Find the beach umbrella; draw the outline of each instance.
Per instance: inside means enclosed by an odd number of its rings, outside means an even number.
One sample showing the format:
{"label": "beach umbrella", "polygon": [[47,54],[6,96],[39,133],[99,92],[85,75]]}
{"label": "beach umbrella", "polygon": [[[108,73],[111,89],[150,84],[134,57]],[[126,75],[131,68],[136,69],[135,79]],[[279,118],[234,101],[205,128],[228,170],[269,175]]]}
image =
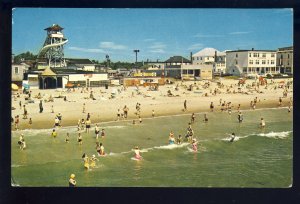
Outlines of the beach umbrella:
{"label": "beach umbrella", "polygon": [[11,89],[14,91],[18,91],[19,88],[16,84],[12,83],[11,85]]}

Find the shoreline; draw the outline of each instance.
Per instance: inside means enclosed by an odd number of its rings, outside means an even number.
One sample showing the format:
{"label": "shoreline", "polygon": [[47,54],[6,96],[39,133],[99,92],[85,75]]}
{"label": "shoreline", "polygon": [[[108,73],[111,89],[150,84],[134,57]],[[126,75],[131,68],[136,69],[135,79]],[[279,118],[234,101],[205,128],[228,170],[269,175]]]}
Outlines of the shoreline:
{"label": "shoreline", "polygon": [[[204,114],[217,113],[221,113],[221,111],[219,110],[212,112],[208,109],[204,110],[205,109],[201,109],[198,111],[188,111],[179,113],[171,112],[153,117],[149,114],[142,118],[144,120],[167,117],[175,117],[179,116],[190,115],[193,113],[197,114],[195,115]],[[19,131],[25,130],[29,130],[34,129],[32,130],[47,129],[52,129],[54,125],[49,125],[49,121],[36,121],[35,123],[30,126],[29,124],[22,124],[22,126],[20,126],[19,130],[14,130],[13,123],[11,125],[12,132],[16,133]],[[111,118],[113,117],[107,117],[106,120],[93,120],[91,124],[91,128],[94,128],[95,124],[99,124],[101,128],[101,124],[111,123],[124,122],[131,122],[135,119],[138,123],[138,118],[136,117],[132,117],[132,116],[127,119],[123,119],[117,120]],[[278,107],[277,103],[272,103],[271,101],[271,103],[260,106],[254,110],[249,108],[242,108],[240,109],[242,113],[246,111],[253,111],[271,109],[286,109],[289,107],[284,105],[280,107]],[[77,126],[77,121],[73,120],[69,118],[70,119],[64,119],[62,124],[64,124],[59,128],[68,128],[72,127],[76,128]],[[237,109],[233,109],[231,114],[236,113],[237,113]],[[228,111],[223,111],[224,114],[228,114]]]}
{"label": "shoreline", "polygon": [[[276,80],[267,87],[261,86],[257,88],[250,85],[256,81],[248,79],[246,85],[240,88],[237,84],[238,80],[228,79],[222,79],[223,88],[217,85],[221,82],[211,81],[209,88],[205,87],[206,81],[191,82],[184,82],[178,81],[171,85],[160,86],[158,91],[149,91],[147,87],[128,87],[124,90],[122,86],[105,88],[103,87],[90,88],[89,90],[83,89],[79,89],[69,92],[65,89],[54,89],[40,90],[36,89],[32,90],[32,98],[35,103],[29,103],[25,100],[26,94],[21,94],[17,99],[16,95],[12,95],[12,105],[15,109],[11,111],[12,117],[19,115],[20,117],[19,129],[36,129],[53,128],[55,116],[60,112],[62,116],[62,126],[77,126],[77,120],[86,119],[88,113],[90,113],[92,125],[97,124],[116,121],[118,108],[122,114],[125,105],[129,108],[127,121],[138,120],[138,115],[135,114],[136,110],[136,104],[139,103],[141,110],[141,119],[152,118],[152,111],[155,111],[155,117],[180,115],[186,114],[210,112],[210,103],[214,102],[214,112],[221,112],[221,108],[220,101],[226,103],[230,102],[232,106],[232,113],[237,111],[238,104],[240,104],[240,110],[251,110],[250,106],[250,102],[257,98],[256,109],[265,108],[278,108],[278,99],[283,96],[284,89],[278,87],[282,80]],[[293,87],[287,90],[288,94],[287,97],[283,98],[281,107],[287,107],[293,98]],[[22,119],[23,109],[24,103],[28,112],[28,119]],[[39,114],[39,103],[41,99],[43,102],[43,112]],[[54,98],[54,102],[46,102],[50,95]],[[192,85],[195,87],[193,91],[188,91],[187,88]],[[184,105],[184,101],[187,101],[187,110],[183,111]],[[88,97],[93,90],[94,100]],[[119,91],[113,99],[111,93]],[[168,96],[168,91],[172,91],[173,96]],[[14,124],[12,123],[11,131],[15,131]],[[29,125],[29,118],[32,118],[32,125]],[[42,95],[40,99],[35,98],[38,94]],[[83,114],[83,104],[85,104],[85,111]],[[213,94],[214,90],[218,90],[217,94]],[[53,106],[54,113],[50,112]],[[121,118],[119,121],[126,121]],[[62,99],[65,96],[67,100]],[[21,108],[18,103],[21,103]]]}

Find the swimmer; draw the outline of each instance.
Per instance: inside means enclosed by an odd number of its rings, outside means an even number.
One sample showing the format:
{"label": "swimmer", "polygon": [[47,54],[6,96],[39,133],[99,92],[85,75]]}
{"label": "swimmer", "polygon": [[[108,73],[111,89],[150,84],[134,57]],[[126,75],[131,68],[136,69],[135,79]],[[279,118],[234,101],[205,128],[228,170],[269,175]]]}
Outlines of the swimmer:
{"label": "swimmer", "polygon": [[105,155],[104,146],[103,147],[102,143],[100,143],[100,149],[99,154],[101,155]]}
{"label": "swimmer", "polygon": [[192,148],[194,152],[197,152],[198,149],[197,144],[198,143],[195,138],[192,140]]}
{"label": "swimmer", "polygon": [[238,120],[240,124],[243,120],[243,116],[241,112],[239,112],[238,116]]}
{"label": "swimmer", "polygon": [[65,140],[66,143],[69,143],[69,134],[68,132]]}
{"label": "swimmer", "polygon": [[171,131],[169,138],[169,144],[175,144],[175,140],[174,135]]}
{"label": "swimmer", "polygon": [[51,134],[51,135],[54,139],[55,137],[56,139],[57,133],[54,128]]}
{"label": "swimmer", "polygon": [[203,120],[205,123],[208,122],[208,119],[206,114],[204,114],[204,120]]}
{"label": "swimmer", "polygon": [[54,127],[58,127],[60,122],[58,118],[59,117],[55,117],[55,122]]}
{"label": "swimmer", "polygon": [[89,165],[89,159],[87,155],[87,154],[84,153],[82,157],[84,162],[84,167],[87,171],[88,170],[90,166]]}
{"label": "swimmer", "polygon": [[153,109],[152,112],[152,117],[155,117],[155,113]]}
{"label": "swimmer", "polygon": [[100,161],[94,156],[96,155],[92,155],[92,158],[90,158],[91,164],[90,162],[90,167],[94,168],[96,165],[96,161]]}
{"label": "swimmer", "polygon": [[182,142],[182,136],[180,134],[177,139],[177,143],[179,146]]}
{"label": "swimmer", "polygon": [[135,154],[135,158],[139,160],[142,158],[140,154],[140,151],[138,146],[136,146],[134,150]]}
{"label": "swimmer", "polygon": [[101,136],[102,138],[105,137],[105,130],[103,128],[101,131]]}
{"label": "swimmer", "polygon": [[91,126],[91,122],[90,118],[88,118],[85,123],[86,127],[86,133],[90,133],[89,132]]}
{"label": "swimmer", "polygon": [[76,185],[75,174],[71,174],[70,176],[69,183],[69,187],[75,187]]}
{"label": "swimmer", "polygon": [[139,122],[142,123],[142,119],[139,115]]}
{"label": "swimmer", "polygon": [[136,123],[134,119],[132,124],[135,125]]}
{"label": "swimmer", "polygon": [[96,124],[95,129],[96,139],[98,139],[99,134],[100,130],[99,129],[98,124]]}
{"label": "swimmer", "polygon": [[265,122],[263,118],[261,118],[260,125],[261,128],[264,128],[265,126]]}
{"label": "swimmer", "polygon": [[191,118],[191,123],[194,123],[195,121],[195,114],[193,112]]}
{"label": "swimmer", "polygon": [[100,147],[99,142],[96,142],[96,151],[98,155],[99,156],[100,156],[100,152],[101,148]]}
{"label": "swimmer", "polygon": [[29,121],[29,125],[32,125],[32,118],[30,118]]}
{"label": "swimmer", "polygon": [[231,137],[229,141],[229,142],[233,142],[235,138],[235,133],[232,133]]}
{"label": "swimmer", "polygon": [[81,133],[78,133],[78,137],[77,140],[79,145],[82,145],[82,138]]}

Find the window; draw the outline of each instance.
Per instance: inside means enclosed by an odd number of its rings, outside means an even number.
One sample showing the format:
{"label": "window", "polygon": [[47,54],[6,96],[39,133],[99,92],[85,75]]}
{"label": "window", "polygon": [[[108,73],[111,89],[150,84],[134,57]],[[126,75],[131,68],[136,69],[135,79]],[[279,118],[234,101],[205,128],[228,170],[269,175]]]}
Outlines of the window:
{"label": "window", "polygon": [[262,53],[262,57],[266,57],[266,53]]}
{"label": "window", "polygon": [[269,60],[267,60],[267,64],[269,64]]}
{"label": "window", "polygon": [[287,58],[289,58],[289,54],[288,53]]}
{"label": "window", "polygon": [[259,60],[257,60],[256,59],[255,64],[259,64]]}
{"label": "window", "polygon": [[202,57],[200,57],[200,60],[202,60]]}
{"label": "window", "polygon": [[209,57],[207,57],[207,60],[209,60]]}
{"label": "window", "polygon": [[253,64],[253,60],[249,60],[249,64]]}
{"label": "window", "polygon": [[199,57],[197,57],[197,60],[199,60]]}
{"label": "window", "polygon": [[266,60],[262,60],[262,64],[266,64]]}
{"label": "window", "polygon": [[247,67],[244,67],[243,69],[243,73],[246,73],[247,71]]}
{"label": "window", "polygon": [[249,53],[249,57],[251,57],[251,53]]}
{"label": "window", "polygon": [[238,56],[238,54],[236,54],[236,59]]}
{"label": "window", "polygon": [[238,61],[236,59],[236,64],[238,64]]}
{"label": "window", "polygon": [[194,59],[196,58],[192,57],[193,60],[196,60]]}
{"label": "window", "polygon": [[259,57],[259,53],[257,53],[257,57]]}
{"label": "window", "polygon": [[273,53],[271,53],[271,57],[275,57],[275,54]]}
{"label": "window", "polygon": [[271,60],[271,64],[274,64],[274,60]]}
{"label": "window", "polygon": [[266,72],[270,71],[269,70],[268,66],[266,69]]}
{"label": "window", "polygon": [[258,66],[256,69],[256,72],[259,72],[260,68]]}
{"label": "window", "polygon": [[18,67],[14,67],[15,74],[19,74],[19,68]]}
{"label": "window", "polygon": [[258,55],[257,54],[259,53],[253,53],[253,57],[257,57]]}

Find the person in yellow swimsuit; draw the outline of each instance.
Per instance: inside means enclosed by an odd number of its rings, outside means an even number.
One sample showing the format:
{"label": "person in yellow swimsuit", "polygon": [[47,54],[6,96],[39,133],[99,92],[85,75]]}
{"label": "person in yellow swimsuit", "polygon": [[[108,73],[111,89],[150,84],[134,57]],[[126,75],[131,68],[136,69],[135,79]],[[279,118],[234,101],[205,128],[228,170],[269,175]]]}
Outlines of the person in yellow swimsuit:
{"label": "person in yellow swimsuit", "polygon": [[84,167],[87,171],[88,170],[90,166],[89,163],[89,159],[87,155],[87,154],[84,153],[83,158],[84,163]]}
{"label": "person in yellow swimsuit", "polygon": [[96,165],[96,161],[98,161],[98,159],[94,156],[96,155],[92,155],[92,158],[90,159],[91,163],[90,162],[90,167],[94,168]]}

